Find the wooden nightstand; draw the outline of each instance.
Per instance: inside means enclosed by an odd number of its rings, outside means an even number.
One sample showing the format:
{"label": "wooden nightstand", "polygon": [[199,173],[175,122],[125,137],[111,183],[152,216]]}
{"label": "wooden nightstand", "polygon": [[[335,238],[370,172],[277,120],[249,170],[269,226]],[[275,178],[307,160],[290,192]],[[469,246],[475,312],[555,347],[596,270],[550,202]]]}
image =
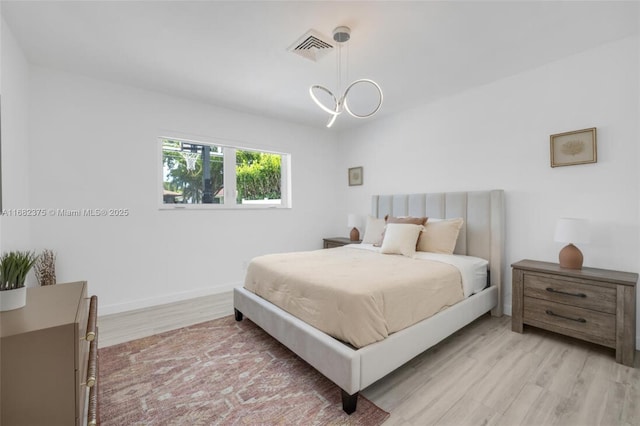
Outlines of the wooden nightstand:
{"label": "wooden nightstand", "polygon": [[324,238],[323,241],[323,248],[325,249],[339,247],[349,244],[357,244],[361,242],[361,240],[356,241],[352,241],[348,238],[344,237],[334,237],[330,238]]}
{"label": "wooden nightstand", "polygon": [[616,349],[616,361],[628,366],[634,366],[636,311],[636,284],[639,274],[633,273],[584,267],[580,270],[565,269],[554,263],[524,260],[513,264],[512,323],[512,331],[523,333],[523,323]]}

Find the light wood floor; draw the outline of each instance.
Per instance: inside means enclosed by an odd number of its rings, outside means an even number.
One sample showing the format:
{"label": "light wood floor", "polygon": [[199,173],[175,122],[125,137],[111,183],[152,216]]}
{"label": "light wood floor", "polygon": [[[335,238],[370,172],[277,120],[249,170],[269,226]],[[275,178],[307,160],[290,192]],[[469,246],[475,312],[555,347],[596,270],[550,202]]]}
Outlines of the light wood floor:
{"label": "light wood floor", "polygon": [[[615,363],[613,350],[527,327],[524,334],[511,332],[510,317],[495,318],[486,315],[363,391],[362,395],[392,414],[384,425],[504,425],[546,425],[575,426],[598,425],[625,426],[640,425],[640,353],[636,352],[636,369]],[[99,339],[101,347],[232,314],[231,292],[152,308],[106,316],[99,318]]]}
{"label": "light wood floor", "polygon": [[613,350],[528,327],[520,334],[511,331],[511,317],[494,318],[486,315],[363,391],[364,395],[392,415],[385,425],[575,425],[640,425],[640,353],[636,352],[636,369],[615,363]]}
{"label": "light wood floor", "polygon": [[123,313],[99,316],[98,320],[99,334],[99,347],[105,347],[120,343],[203,322],[233,314],[233,298],[232,291],[148,308],[130,311]]}

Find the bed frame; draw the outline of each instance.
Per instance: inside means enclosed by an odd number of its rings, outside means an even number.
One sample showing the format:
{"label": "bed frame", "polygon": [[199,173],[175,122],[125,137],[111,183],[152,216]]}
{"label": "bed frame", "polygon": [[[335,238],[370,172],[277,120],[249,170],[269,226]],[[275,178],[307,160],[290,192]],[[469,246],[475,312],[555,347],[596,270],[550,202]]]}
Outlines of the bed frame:
{"label": "bed frame", "polygon": [[391,335],[384,340],[356,349],[322,332],[242,287],[234,288],[234,308],[236,321],[241,321],[244,315],[298,355],[341,388],[343,409],[348,415],[356,411],[358,392],[370,385],[489,311],[495,316],[502,316],[502,291],[501,286],[504,269],[504,194],[502,190],[485,191],[372,196],[372,215],[380,218],[388,214],[396,216],[425,216],[437,218],[452,218],[461,217],[465,219],[454,253],[480,257],[489,260],[489,286],[484,290],[429,318]]}

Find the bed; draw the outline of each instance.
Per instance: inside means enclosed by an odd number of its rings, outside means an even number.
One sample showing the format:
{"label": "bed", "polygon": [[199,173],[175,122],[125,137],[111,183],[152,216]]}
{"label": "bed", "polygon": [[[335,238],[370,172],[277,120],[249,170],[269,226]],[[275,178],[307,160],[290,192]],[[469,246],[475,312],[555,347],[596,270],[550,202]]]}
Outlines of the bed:
{"label": "bed", "polygon": [[464,222],[457,238],[454,253],[486,259],[488,267],[486,288],[421,321],[399,331],[391,333],[386,338],[359,348],[332,337],[243,287],[234,288],[234,308],[237,321],[246,316],[340,387],[342,392],[342,402],[344,411],[350,414],[356,410],[359,391],[370,385],[487,312],[495,316],[502,316],[502,293],[501,284],[504,270],[504,194],[502,190],[484,191],[390,195],[372,196],[371,216],[382,218],[386,216],[408,216],[438,218],[463,218]]}

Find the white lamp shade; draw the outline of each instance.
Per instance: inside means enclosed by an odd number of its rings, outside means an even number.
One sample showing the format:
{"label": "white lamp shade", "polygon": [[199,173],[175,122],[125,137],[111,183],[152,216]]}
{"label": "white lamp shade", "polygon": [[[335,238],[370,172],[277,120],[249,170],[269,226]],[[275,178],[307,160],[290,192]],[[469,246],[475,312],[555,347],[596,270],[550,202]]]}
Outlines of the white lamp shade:
{"label": "white lamp shade", "polygon": [[352,214],[352,213],[348,215],[348,227],[351,228],[358,228],[363,226],[362,216],[357,214]]}
{"label": "white lamp shade", "polygon": [[571,218],[560,218],[557,222],[555,232],[554,240],[558,242],[569,243],[590,243],[590,230],[589,221],[585,219]]}

